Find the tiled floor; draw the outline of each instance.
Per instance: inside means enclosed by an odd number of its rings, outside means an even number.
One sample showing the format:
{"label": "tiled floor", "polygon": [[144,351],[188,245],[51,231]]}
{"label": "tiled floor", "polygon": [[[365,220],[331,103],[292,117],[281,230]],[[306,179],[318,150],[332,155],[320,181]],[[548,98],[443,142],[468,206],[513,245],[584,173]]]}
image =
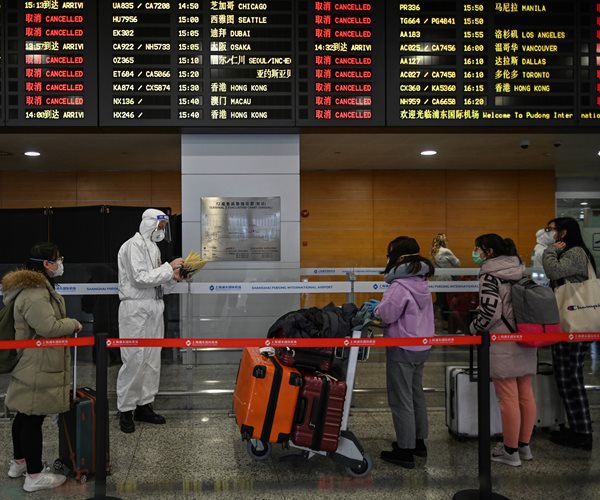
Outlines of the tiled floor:
{"label": "tiled floor", "polygon": [[[250,460],[233,419],[228,415],[232,397],[225,391],[232,387],[237,367],[228,365],[190,368],[164,365],[162,387],[172,390],[190,387],[195,390],[209,387],[224,390],[226,395],[168,396],[157,399],[156,408],[164,409],[168,422],[163,426],[140,424],[133,435],[119,432],[117,419],[111,411],[110,434],[112,475],[107,478],[108,494],[125,499],[174,499],[211,498],[234,499],[327,499],[331,498],[392,499],[449,499],[459,490],[478,487],[478,449],[476,440],[461,442],[449,435],[445,424],[443,368],[448,364],[465,364],[466,351],[438,349],[427,364],[424,384],[432,390],[428,394],[430,423],[429,458],[417,462],[417,468],[409,471],[383,462],[378,454],[394,440],[393,429],[384,391],[384,367],[381,353],[374,352],[369,362],[361,365],[358,377],[358,388],[369,388],[375,391],[357,394],[349,425],[375,463],[370,475],[363,479],[354,479],[346,475],[343,467],[324,457],[317,456],[308,461],[296,451],[275,446],[272,456],[261,463]],[[549,443],[547,431],[540,431],[535,436],[531,446],[536,459],[518,468],[492,463],[493,489],[511,499],[550,500],[559,499],[600,500],[600,441],[592,452],[568,449]],[[0,499],[47,498],[85,499],[95,496],[93,479],[83,486],[72,479],[56,490],[27,494],[22,489],[22,479],[9,479],[3,471],[0,476]],[[57,429],[49,417],[45,425],[45,459],[51,464],[57,456]],[[3,451],[3,467],[7,467],[11,448],[10,419],[0,419],[0,447]],[[590,392],[595,422],[600,421],[600,409],[597,392]],[[83,363],[80,371],[83,383],[91,382],[92,367]],[[117,367],[111,367],[109,387],[113,387]],[[600,382],[597,376],[586,379],[589,384]]]}

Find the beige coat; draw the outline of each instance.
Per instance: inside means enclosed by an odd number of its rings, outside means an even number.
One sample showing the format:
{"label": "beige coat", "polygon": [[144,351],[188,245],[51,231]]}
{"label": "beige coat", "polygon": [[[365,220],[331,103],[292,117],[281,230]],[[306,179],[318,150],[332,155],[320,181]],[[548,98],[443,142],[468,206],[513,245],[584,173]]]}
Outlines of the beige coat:
{"label": "beige coat", "polygon": [[[58,347],[54,348],[40,348],[20,349],[18,353],[19,359],[12,372],[6,397],[6,405],[9,409],[29,415],[43,415],[66,412],[69,408],[70,372],[70,355],[69,348]],[[15,334],[16,340],[27,340],[37,338],[55,338],[71,336],[77,327],[77,321],[66,317],[65,305],[63,297],[55,291],[43,274],[28,270],[18,270],[7,274],[2,281],[5,305],[14,304]]]}
{"label": "beige coat", "polygon": [[[493,333],[509,333],[510,331],[502,319],[502,315],[513,326],[515,323],[512,305],[511,288],[510,281],[517,281],[523,277],[524,267],[517,257],[505,256],[500,256],[483,261],[479,278],[480,289],[479,296],[479,306],[470,328],[471,333],[486,331]],[[500,342],[491,344],[490,353],[490,375],[492,379],[512,378],[535,374],[537,369],[537,349],[520,345],[515,342]]]}

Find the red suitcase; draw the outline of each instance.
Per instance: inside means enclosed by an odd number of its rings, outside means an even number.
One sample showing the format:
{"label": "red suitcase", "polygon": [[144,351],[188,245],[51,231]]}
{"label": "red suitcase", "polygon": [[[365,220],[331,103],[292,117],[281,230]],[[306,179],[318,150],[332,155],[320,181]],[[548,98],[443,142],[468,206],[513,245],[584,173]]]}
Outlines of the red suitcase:
{"label": "red suitcase", "polygon": [[264,442],[279,443],[286,442],[289,438],[294,418],[298,396],[302,380],[300,372],[293,368],[280,364],[276,358],[267,356],[260,353],[258,348],[245,348],[243,352],[239,367],[233,401],[234,412],[243,440],[259,439]]}
{"label": "red suitcase", "polygon": [[295,420],[292,430],[292,442],[297,445],[306,447],[318,451],[333,451],[337,450],[347,386],[344,381],[338,381],[325,375],[304,373]]}

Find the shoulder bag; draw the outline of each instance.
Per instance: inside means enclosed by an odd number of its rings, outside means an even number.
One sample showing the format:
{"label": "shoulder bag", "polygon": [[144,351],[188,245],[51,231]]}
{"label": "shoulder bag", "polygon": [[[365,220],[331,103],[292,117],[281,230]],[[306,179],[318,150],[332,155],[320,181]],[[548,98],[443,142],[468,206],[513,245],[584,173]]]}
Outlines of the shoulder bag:
{"label": "shoulder bag", "polygon": [[565,280],[564,284],[555,289],[555,293],[560,315],[561,329],[566,332],[600,332],[600,282],[595,273],[590,261],[588,260],[588,280],[578,283],[572,283]]}

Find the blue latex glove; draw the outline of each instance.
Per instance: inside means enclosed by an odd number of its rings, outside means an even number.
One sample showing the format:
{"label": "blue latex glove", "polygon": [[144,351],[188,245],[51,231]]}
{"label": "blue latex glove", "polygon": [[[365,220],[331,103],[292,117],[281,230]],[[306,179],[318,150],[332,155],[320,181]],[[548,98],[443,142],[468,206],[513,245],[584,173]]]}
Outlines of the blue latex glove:
{"label": "blue latex glove", "polygon": [[364,307],[371,313],[373,313],[376,307],[379,305],[380,301],[376,299],[370,299],[369,301],[365,302]]}

